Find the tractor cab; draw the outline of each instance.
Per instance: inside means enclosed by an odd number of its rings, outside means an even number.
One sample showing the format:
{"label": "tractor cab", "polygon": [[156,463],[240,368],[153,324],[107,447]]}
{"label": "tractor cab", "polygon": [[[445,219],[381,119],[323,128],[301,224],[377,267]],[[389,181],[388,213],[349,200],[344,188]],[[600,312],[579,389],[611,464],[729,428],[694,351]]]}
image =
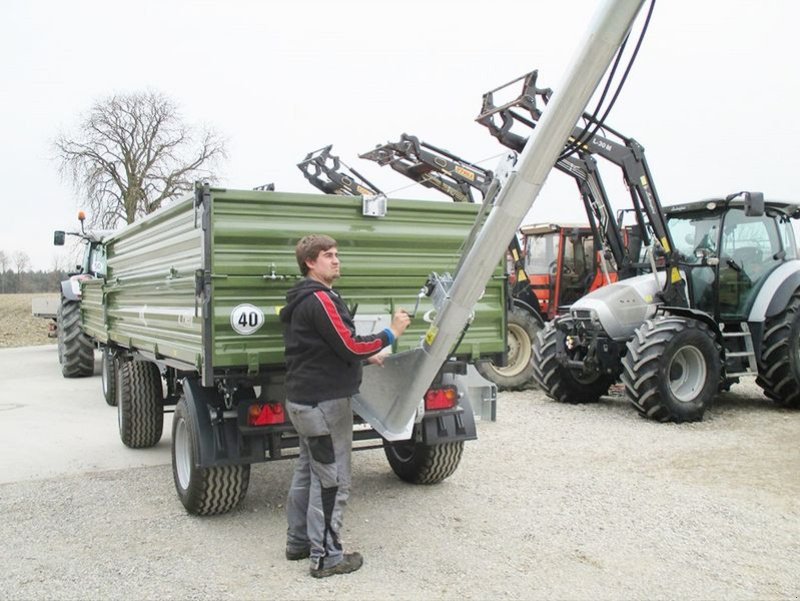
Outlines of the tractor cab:
{"label": "tractor cab", "polygon": [[790,218],[796,206],[772,202],[763,210],[752,210],[741,201],[716,201],[698,202],[664,208],[675,246],[681,255],[681,267],[685,271],[691,306],[712,316],[719,322],[746,320],[757,296],[768,275],[787,260],[797,258],[797,249]]}
{"label": "tractor cab", "polygon": [[613,260],[602,261],[596,248],[592,230],[588,224],[536,224],[522,227],[525,267],[532,287],[538,300],[541,313],[548,320],[567,310],[568,306],[586,294],[604,285],[619,280]]}

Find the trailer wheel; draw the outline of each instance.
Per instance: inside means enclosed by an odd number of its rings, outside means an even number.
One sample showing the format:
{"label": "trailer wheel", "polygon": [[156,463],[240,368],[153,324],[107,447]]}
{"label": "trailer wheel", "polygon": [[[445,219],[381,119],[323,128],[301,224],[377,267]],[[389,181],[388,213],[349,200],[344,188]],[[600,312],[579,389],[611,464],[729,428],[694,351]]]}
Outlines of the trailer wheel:
{"label": "trailer wheel", "polygon": [[158,443],[163,434],[163,394],[161,376],[156,364],[148,361],[132,360],[118,360],[117,365],[117,403],[120,438],[125,445],[131,448],[148,448]]}
{"label": "trailer wheel", "polygon": [[671,421],[678,423],[702,420],[705,410],[716,394],[720,383],[721,371],[721,348],[706,324],[693,319],[667,315],[648,320],[637,329],[632,340],[627,343],[628,352],[622,360],[623,368],[622,379],[629,400],[642,416],[662,422]]}
{"label": "trailer wheel", "polygon": [[107,346],[102,350],[102,364],[101,377],[103,394],[106,401],[109,406],[117,406],[117,369],[114,355]]}
{"label": "trailer wheel", "polygon": [[764,338],[762,344],[762,353],[758,366],[759,373],[755,382],[762,388],[766,396],[781,406],[794,409],[800,408],[800,290],[793,295],[783,312],[766,320]]}
{"label": "trailer wheel", "polygon": [[554,322],[549,322],[538,336],[534,344],[533,355],[534,375],[538,384],[550,398],[559,402],[573,404],[597,402],[600,397],[608,393],[610,385],[614,382],[614,378],[602,373],[582,373],[562,365],[557,358],[557,333]]}
{"label": "trailer wheel", "polygon": [[384,439],[383,446],[386,457],[394,473],[401,479],[408,482],[418,484],[433,484],[441,482],[455,472],[460,462],[463,451],[464,442],[460,441],[434,445],[427,445],[423,443],[411,441],[399,441],[391,442]]}
{"label": "trailer wheel", "polygon": [[245,496],[249,485],[250,465],[231,465],[202,468],[198,467],[199,457],[198,427],[189,410],[185,398],[181,398],[176,407],[173,420],[172,435],[172,460],[173,476],[177,494],[188,513],[195,515],[211,515],[225,513],[236,507]]}
{"label": "trailer wheel", "polygon": [[513,309],[508,313],[507,322],[507,338],[508,344],[507,365],[503,367],[495,365],[492,361],[484,361],[476,363],[475,367],[482,376],[496,384],[499,390],[520,390],[530,386],[533,382],[532,347],[537,334],[541,328],[540,324],[530,314],[520,309]]}
{"label": "trailer wheel", "polygon": [[94,372],[94,350],[92,340],[81,330],[80,302],[68,300],[62,297],[58,312],[58,322],[57,335],[59,360],[62,370],[62,375],[67,378],[71,378],[92,376]]}

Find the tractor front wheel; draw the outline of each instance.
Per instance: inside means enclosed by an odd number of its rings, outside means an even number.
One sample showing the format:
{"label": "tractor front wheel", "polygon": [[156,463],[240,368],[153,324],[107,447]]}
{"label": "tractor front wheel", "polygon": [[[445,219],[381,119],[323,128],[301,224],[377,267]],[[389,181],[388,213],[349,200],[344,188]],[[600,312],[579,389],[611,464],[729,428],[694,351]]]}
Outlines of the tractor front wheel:
{"label": "tractor front wheel", "polygon": [[554,322],[549,322],[538,335],[534,344],[533,351],[534,357],[533,362],[535,379],[539,385],[549,397],[559,402],[573,404],[597,402],[600,397],[608,393],[609,388],[615,379],[610,376],[599,372],[589,372],[572,369],[562,364],[557,357],[557,332]]}
{"label": "tractor front wheel", "polygon": [[531,315],[520,309],[513,309],[508,313],[507,322],[507,365],[499,366],[490,361],[478,362],[475,367],[482,376],[497,385],[499,390],[521,390],[533,384],[532,346],[536,336],[541,327],[538,321]]}
{"label": "tractor front wheel", "polygon": [[662,422],[672,421],[677,423],[700,421],[719,388],[722,368],[721,347],[706,324],[696,320],[677,316],[664,315],[648,320],[636,330],[633,339],[627,343],[628,352],[622,360],[623,367],[622,380],[628,398],[642,416]]}

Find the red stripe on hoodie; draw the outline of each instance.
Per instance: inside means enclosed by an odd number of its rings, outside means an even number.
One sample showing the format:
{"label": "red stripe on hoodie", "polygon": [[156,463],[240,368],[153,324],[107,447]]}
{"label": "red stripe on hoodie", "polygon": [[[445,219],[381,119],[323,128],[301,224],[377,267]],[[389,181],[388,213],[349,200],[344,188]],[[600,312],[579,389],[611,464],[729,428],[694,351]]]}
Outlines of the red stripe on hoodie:
{"label": "red stripe on hoodie", "polygon": [[376,339],[369,342],[360,342],[355,339],[343,322],[333,302],[325,291],[318,291],[313,294],[320,301],[326,314],[343,343],[348,350],[354,354],[359,355],[371,355],[383,348],[383,343],[381,339]]}

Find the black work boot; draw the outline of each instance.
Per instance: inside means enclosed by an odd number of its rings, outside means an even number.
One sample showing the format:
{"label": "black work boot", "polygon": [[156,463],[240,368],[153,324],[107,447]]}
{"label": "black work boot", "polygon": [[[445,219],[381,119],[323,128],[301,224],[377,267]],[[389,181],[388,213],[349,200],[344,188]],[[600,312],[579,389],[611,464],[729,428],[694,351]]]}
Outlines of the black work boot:
{"label": "black work boot", "polygon": [[319,569],[311,568],[310,571],[311,576],[317,578],[322,578],[338,574],[345,574],[353,572],[359,569],[363,564],[363,558],[359,552],[352,552],[354,553],[344,554],[341,562],[332,567]]}

